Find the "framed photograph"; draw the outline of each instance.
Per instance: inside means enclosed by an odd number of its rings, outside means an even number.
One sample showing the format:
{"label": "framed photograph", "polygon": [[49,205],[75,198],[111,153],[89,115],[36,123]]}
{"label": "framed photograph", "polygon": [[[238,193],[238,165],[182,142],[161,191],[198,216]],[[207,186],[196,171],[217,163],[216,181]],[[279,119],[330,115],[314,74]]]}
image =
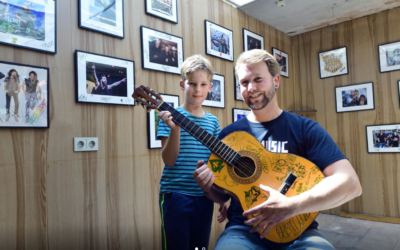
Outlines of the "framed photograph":
{"label": "framed photograph", "polygon": [[[161,141],[160,139],[157,139],[158,123],[159,125],[160,117],[159,119],[158,114],[153,108],[148,114],[148,130],[147,128],[148,134],[148,147],[149,149],[153,149],[162,148]],[[162,97],[164,102],[169,104],[175,109],[180,106],[179,99],[179,95],[160,94]]]}
{"label": "framed photograph", "polygon": [[49,128],[49,68],[0,61],[0,128]]}
{"label": "framed photograph", "polygon": [[79,27],[121,38],[124,38],[124,0],[79,0]]}
{"label": "framed photograph", "polygon": [[275,58],[280,66],[281,70],[280,71],[280,75],[288,78],[289,76],[289,59],[288,54],[273,47],[272,50],[272,54]]}
{"label": "framed photograph", "polygon": [[234,79],[235,91],[234,95],[235,93],[235,100],[242,101],[244,100],[241,94],[240,85],[240,83],[237,78],[235,72],[235,67],[234,69]]}
{"label": "framed photograph", "polygon": [[204,102],[203,101],[203,106],[213,107],[220,108],[225,108],[225,79],[224,75],[214,74],[212,81],[212,86],[211,90],[208,94]]}
{"label": "framed photograph", "polygon": [[382,73],[385,72],[400,70],[400,41],[394,43],[379,45],[378,48],[380,72]]}
{"label": "framed photograph", "polygon": [[76,102],[81,103],[89,103],[110,104],[134,106],[135,104],[134,99],[130,96],[134,92],[135,84],[135,76],[134,61],[102,55],[76,50],[75,52]]}
{"label": "framed photograph", "polygon": [[244,28],[243,29],[243,51],[248,51],[254,49],[260,49],[264,50],[264,37],[255,33],[252,32]]}
{"label": "framed photograph", "polygon": [[398,81],[398,87],[399,101],[399,108],[400,106],[400,81]]}
{"label": "framed photograph", "polygon": [[251,113],[251,110],[245,109],[241,109],[233,108],[232,111],[232,122],[235,122],[240,119],[246,116]]}
{"label": "framed photograph", "polygon": [[341,75],[345,75],[349,73],[348,68],[347,51],[347,47],[344,47],[336,49],[319,53],[319,58],[320,78],[322,79]]}
{"label": "framed photograph", "polygon": [[21,0],[10,0],[0,2],[0,43],[39,51],[56,54],[57,50],[56,29],[57,25],[56,20],[56,0],[37,0],[33,1]]}
{"label": "framed photograph", "polygon": [[145,0],[146,10],[146,14],[149,14],[177,24],[178,22],[177,0],[171,0],[167,1],[161,0]]}
{"label": "framed photograph", "polygon": [[227,60],[233,62],[233,32],[230,30],[207,20],[205,20],[205,38],[206,54]]}
{"label": "framed photograph", "polygon": [[368,82],[370,83],[366,83],[337,87],[335,88],[336,98],[336,112],[340,113],[341,112],[357,111],[366,110],[374,110],[374,101],[373,82]]}
{"label": "framed photograph", "polygon": [[391,153],[395,152],[400,153],[399,140],[400,124],[392,124],[390,125],[386,125],[366,126],[367,137],[367,141],[368,153]]}
{"label": "framed photograph", "polygon": [[184,55],[183,54],[183,39],[179,37],[143,26],[141,26],[141,33],[142,55],[142,68],[145,69],[180,75],[180,69],[183,62]]}

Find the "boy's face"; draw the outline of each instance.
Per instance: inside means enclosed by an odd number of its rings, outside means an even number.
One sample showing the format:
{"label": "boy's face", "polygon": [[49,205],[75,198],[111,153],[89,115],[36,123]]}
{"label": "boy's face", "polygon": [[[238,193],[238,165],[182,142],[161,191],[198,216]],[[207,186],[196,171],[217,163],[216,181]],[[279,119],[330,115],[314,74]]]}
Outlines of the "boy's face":
{"label": "boy's face", "polygon": [[190,104],[195,105],[200,105],[200,107],[207,96],[208,92],[210,92],[211,88],[211,80],[208,74],[204,71],[196,71],[187,76],[187,78],[184,83],[181,79],[180,85],[181,89],[185,91],[185,101],[188,101]]}

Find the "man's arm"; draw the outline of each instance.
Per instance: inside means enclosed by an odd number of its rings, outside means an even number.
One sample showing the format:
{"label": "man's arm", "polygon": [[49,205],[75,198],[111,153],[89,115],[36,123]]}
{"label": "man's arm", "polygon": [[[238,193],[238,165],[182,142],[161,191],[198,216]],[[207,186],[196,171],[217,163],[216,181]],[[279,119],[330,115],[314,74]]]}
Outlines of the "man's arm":
{"label": "man's arm", "polygon": [[25,82],[23,82],[21,87],[25,95],[28,93],[25,91],[25,84],[26,80],[23,81]]}
{"label": "man's arm", "polygon": [[324,169],[323,174],[327,177],[310,190],[296,196],[291,197],[287,197],[281,194],[272,188],[261,185],[260,187],[269,195],[269,199],[262,204],[244,212],[243,215],[246,216],[261,213],[250,220],[245,221],[245,225],[251,225],[260,222],[257,226],[251,229],[251,232],[256,232],[262,228],[266,227],[259,237],[263,238],[269,230],[276,224],[298,214],[314,212],[333,208],[339,206],[348,201],[362,194],[362,189],[358,177],[350,163],[346,158],[333,163]]}
{"label": "man's arm", "polygon": [[163,137],[161,138],[162,148],[162,158],[166,166],[173,167],[175,164],[179,154],[180,142],[180,127],[173,122],[172,119],[171,113],[167,111],[163,111],[158,114],[158,115],[161,120],[172,129],[170,131],[169,137]]}
{"label": "man's arm", "polygon": [[125,78],[120,81],[118,81],[110,85],[108,85],[108,88],[109,90],[113,88],[114,87],[118,86],[119,85],[123,82],[126,82],[126,78]]}
{"label": "man's arm", "polygon": [[99,84],[96,72],[95,71],[95,66],[93,62],[92,69],[92,73],[94,78],[95,88],[96,90],[97,88],[99,85]]}

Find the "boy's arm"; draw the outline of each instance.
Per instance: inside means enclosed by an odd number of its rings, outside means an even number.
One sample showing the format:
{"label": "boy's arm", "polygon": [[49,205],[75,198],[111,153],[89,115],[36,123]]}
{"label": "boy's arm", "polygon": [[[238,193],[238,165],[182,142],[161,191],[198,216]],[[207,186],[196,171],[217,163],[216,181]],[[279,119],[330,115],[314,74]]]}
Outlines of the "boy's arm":
{"label": "boy's arm", "polygon": [[161,138],[162,146],[162,158],[166,166],[172,167],[174,166],[179,154],[180,140],[180,127],[173,122],[172,119],[171,113],[167,111],[163,111],[158,114],[158,115],[161,120],[172,129],[171,130],[169,136],[170,137],[163,137]]}

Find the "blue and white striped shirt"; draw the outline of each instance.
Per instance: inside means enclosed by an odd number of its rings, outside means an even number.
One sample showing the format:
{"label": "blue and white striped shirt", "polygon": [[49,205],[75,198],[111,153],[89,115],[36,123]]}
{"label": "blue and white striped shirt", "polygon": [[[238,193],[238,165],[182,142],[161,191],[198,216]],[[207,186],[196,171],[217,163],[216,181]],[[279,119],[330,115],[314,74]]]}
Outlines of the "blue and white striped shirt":
{"label": "blue and white striped shirt", "polygon": [[[187,195],[196,196],[202,196],[205,194],[193,178],[193,173],[196,169],[197,163],[200,160],[204,160],[206,163],[211,153],[211,151],[200,142],[187,132],[181,128],[180,135],[180,145],[178,157],[174,166],[172,167],[166,166],[165,164],[160,183],[160,193],[164,193],[175,192]],[[205,117],[198,117],[191,114],[179,106],[176,110],[200,126],[212,135],[218,137],[220,130],[219,121],[215,116],[207,112]],[[158,129],[157,138],[164,137],[169,137],[170,129],[162,120],[160,120]]]}

